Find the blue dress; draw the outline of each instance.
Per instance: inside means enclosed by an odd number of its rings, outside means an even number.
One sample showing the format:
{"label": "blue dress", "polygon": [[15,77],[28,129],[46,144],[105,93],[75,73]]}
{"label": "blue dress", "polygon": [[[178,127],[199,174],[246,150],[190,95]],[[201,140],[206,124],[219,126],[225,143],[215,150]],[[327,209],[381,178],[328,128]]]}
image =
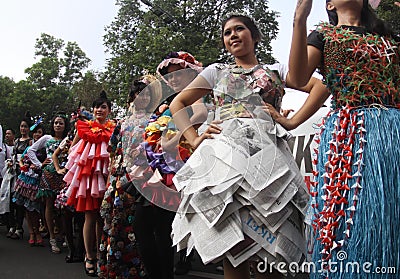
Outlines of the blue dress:
{"label": "blue dress", "polygon": [[[400,240],[398,234],[400,211],[400,174],[398,164],[400,157],[398,145],[400,141],[400,98],[399,94],[400,74],[398,45],[393,39],[370,34],[360,27],[336,27],[322,23],[311,36],[322,38],[323,48],[323,66],[321,70],[325,83],[333,97],[332,109],[321,125],[321,131],[318,139],[319,147],[317,154],[315,179],[310,190],[312,197],[314,240],[312,259],[316,267],[310,278],[399,278],[393,274],[393,269],[399,270],[400,256],[399,252]],[[381,269],[384,273],[378,274]]]}

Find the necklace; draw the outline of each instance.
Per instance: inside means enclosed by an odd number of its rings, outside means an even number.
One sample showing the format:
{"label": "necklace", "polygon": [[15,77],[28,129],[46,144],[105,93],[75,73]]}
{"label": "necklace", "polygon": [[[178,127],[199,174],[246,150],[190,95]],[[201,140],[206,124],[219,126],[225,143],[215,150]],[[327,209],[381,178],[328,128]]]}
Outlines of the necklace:
{"label": "necklace", "polygon": [[233,74],[238,74],[249,75],[251,74],[260,68],[261,66],[258,64],[251,68],[247,69],[246,69],[241,66],[239,66],[235,64],[232,64],[228,66]]}

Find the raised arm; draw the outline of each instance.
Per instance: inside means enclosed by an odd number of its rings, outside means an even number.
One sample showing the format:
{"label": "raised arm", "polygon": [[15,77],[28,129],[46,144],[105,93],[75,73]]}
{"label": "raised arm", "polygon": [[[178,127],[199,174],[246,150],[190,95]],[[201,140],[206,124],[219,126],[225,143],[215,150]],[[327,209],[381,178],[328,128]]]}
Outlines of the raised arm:
{"label": "raised arm", "polygon": [[288,86],[298,89],[306,85],[321,60],[321,52],[316,48],[311,46],[307,47],[307,19],[310,13],[313,0],[298,0],[293,23],[293,31],[290,54],[289,57],[289,73],[286,80]]}

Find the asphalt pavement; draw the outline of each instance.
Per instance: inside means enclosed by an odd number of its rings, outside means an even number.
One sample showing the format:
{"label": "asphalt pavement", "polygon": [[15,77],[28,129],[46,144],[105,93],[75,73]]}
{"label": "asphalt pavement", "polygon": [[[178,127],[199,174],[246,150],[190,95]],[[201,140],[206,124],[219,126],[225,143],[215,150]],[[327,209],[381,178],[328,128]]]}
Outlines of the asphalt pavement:
{"label": "asphalt pavement", "polygon": [[[62,248],[61,254],[53,254],[50,249],[48,239],[44,239],[45,243],[45,247],[30,247],[28,243],[28,235],[26,226],[24,226],[25,231],[23,239],[18,240],[14,240],[6,237],[7,230],[5,226],[0,226],[0,279],[86,279],[90,278],[85,273],[83,263],[65,263],[65,257],[68,252],[68,248]],[[192,264],[192,269],[187,275],[175,275],[175,279],[223,279],[223,271],[219,271],[220,264],[215,264],[203,265],[198,255],[195,254]],[[298,274],[294,279],[306,279],[309,277],[304,274]],[[175,262],[180,258],[176,252],[175,258]],[[63,244],[59,243],[59,248]]]}
{"label": "asphalt pavement", "polygon": [[[30,247],[28,243],[28,234],[25,226],[24,239],[16,240],[6,238],[7,230],[5,226],[0,226],[0,279],[86,279],[90,278],[85,273],[83,263],[65,263],[64,259],[68,252],[68,248],[62,248],[61,254],[55,254],[51,253],[47,238],[45,241],[45,247]],[[214,279],[223,279],[222,272],[216,270],[217,264],[204,266],[196,254],[192,265],[192,270],[186,275],[176,275],[174,279],[199,279],[203,278]]]}

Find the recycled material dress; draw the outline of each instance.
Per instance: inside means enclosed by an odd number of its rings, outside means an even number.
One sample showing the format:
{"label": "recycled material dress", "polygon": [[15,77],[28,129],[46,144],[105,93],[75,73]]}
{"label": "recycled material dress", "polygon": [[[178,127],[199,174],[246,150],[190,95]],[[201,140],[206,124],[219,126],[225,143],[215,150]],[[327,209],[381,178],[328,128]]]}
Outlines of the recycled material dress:
{"label": "recycled material dress", "polygon": [[[48,197],[56,197],[59,193],[65,186],[62,175],[58,174],[52,161],[51,163],[44,166],[43,171],[40,182],[37,198]],[[32,152],[36,152],[36,150],[45,146],[47,157],[51,158],[54,152],[58,147],[62,141],[61,139],[57,139],[49,135],[46,135],[41,138],[31,147],[31,151],[28,151],[28,154],[33,162],[37,165],[37,159]]]}
{"label": "recycled material dress", "polygon": [[215,134],[213,139],[204,140],[174,177],[173,182],[181,193],[182,199],[173,223],[172,239],[178,250],[187,248],[187,255],[195,248],[205,264],[227,258],[235,267],[247,259],[265,261],[302,262],[305,258],[306,252],[303,221],[309,198],[305,184],[286,142],[290,135],[282,126],[274,123],[270,116],[261,110],[262,101],[270,103],[279,110],[284,92],[283,81],[286,75],[283,65],[258,65],[251,69],[244,69],[234,65],[214,64],[206,68],[200,75],[205,78],[213,89],[216,108],[215,119],[223,120],[221,134]]}
{"label": "recycled material dress", "polygon": [[169,104],[176,95],[171,95],[160,108],[148,118],[148,122],[143,134],[143,140],[137,150],[141,153],[135,157],[127,158],[127,164],[129,164],[128,174],[134,185],[142,197],[142,203],[146,206],[152,204],[172,212],[176,211],[180,202],[180,194],[177,192],[172,180],[176,172],[181,168],[192,153],[192,149],[185,140],[178,142],[176,146],[170,150],[165,150],[161,143],[161,136],[171,139],[178,133],[169,108]]}
{"label": "recycled material dress", "polygon": [[[15,192],[13,198],[17,204],[22,205],[29,211],[35,211],[40,212],[41,208],[41,200],[37,200],[37,194],[39,189],[39,185],[42,172],[42,168],[32,168],[31,166],[33,165],[30,158],[25,154],[30,147],[29,145],[22,155],[21,159],[23,163],[23,167],[20,167],[21,174],[17,177],[15,185]],[[44,147],[36,152],[36,155],[39,161],[42,162],[46,159],[46,151]]]}
{"label": "recycled material dress", "polygon": [[[378,267],[390,268],[394,266],[398,272],[400,265],[400,239],[398,234],[400,210],[400,173],[399,169],[400,151],[398,144],[400,140],[400,104],[399,87],[400,83],[399,46],[393,39],[367,33],[363,27],[344,26],[340,28],[322,22],[309,36],[308,43],[323,51],[323,65],[320,70],[324,78],[324,82],[332,95],[332,109],[321,125],[320,135],[317,139],[319,146],[317,153],[315,180],[310,190],[312,197],[311,203],[314,213],[312,225],[315,235],[312,257],[317,269],[324,271],[312,273],[312,278],[376,278],[395,278],[395,275],[388,273],[380,275],[373,271]],[[334,267],[339,269],[339,264],[357,263],[360,267],[358,273],[349,271],[337,272],[326,267],[329,261],[338,263]],[[362,270],[363,264],[367,264],[367,271]],[[325,263],[325,268],[320,268]]]}
{"label": "recycled material dress", "polygon": [[[134,220],[137,191],[131,184],[125,168],[131,166],[127,162],[131,153],[142,141],[144,130],[151,114],[142,112],[128,111],[128,116],[118,123],[110,139],[109,145],[111,158],[109,185],[103,199],[100,211],[101,216],[104,220],[104,225],[102,238],[100,246],[100,258],[98,262],[99,270],[98,277],[103,278],[138,279],[146,276],[141,258],[139,254],[137,241],[134,232]],[[117,181],[121,181],[121,185],[117,186]]]}
{"label": "recycled material dress", "polygon": [[68,170],[67,174],[63,177],[68,186],[67,195],[68,196],[67,205],[74,207],[77,212],[82,212],[94,210],[99,210],[106,188],[106,182],[108,173],[109,161],[108,143],[115,126],[114,122],[109,120],[103,125],[95,121],[87,121],[77,120],[77,131],[80,138],[79,142],[74,146],[71,149],[66,166]]}

